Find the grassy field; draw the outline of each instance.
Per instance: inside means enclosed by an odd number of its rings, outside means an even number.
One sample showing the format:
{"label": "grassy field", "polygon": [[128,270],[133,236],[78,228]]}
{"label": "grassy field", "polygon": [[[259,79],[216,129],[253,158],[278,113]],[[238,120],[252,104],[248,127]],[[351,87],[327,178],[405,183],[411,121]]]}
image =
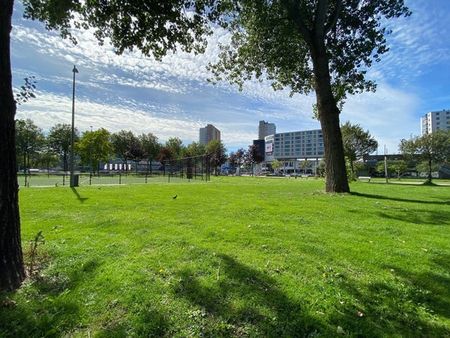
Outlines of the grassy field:
{"label": "grassy field", "polygon": [[302,337],[334,336],[441,337],[450,336],[450,187],[363,183],[353,183],[351,194],[335,195],[323,193],[323,181],[318,180],[249,178],[216,178],[207,183],[159,183],[143,185],[81,187],[74,190],[60,187],[20,189],[20,199],[24,248],[40,229],[46,242],[38,247],[39,261],[43,266],[39,276],[31,279],[16,293],[2,296],[0,300],[0,337],[78,336],[82,337],[163,336],[172,337],[229,336]]}

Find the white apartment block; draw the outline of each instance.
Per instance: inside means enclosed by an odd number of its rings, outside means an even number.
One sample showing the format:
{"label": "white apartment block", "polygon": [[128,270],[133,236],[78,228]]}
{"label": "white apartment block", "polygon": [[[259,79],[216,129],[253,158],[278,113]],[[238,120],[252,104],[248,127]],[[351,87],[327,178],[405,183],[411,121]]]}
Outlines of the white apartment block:
{"label": "white apartment block", "polygon": [[199,143],[203,145],[207,145],[210,141],[216,140],[220,141],[221,139],[221,135],[220,131],[211,124],[207,124],[207,126],[203,128],[200,128],[199,133]]}
{"label": "white apartment block", "polygon": [[273,135],[276,133],[276,127],[274,123],[270,123],[262,120],[263,121],[259,121],[258,134],[258,139],[260,140],[264,140],[266,136]]}
{"label": "white apartment block", "polygon": [[276,159],[282,163],[282,171],[285,173],[295,173],[300,172],[305,160],[311,165],[309,167],[312,172],[315,172],[319,162],[324,156],[324,148],[322,131],[320,129],[316,130],[298,131],[293,132],[279,133],[265,137],[265,162],[271,162]]}
{"label": "white apartment block", "polygon": [[280,160],[295,159],[310,159],[323,158],[324,152],[323,138],[321,129],[316,130],[298,131],[293,132],[279,133],[265,137],[265,144],[266,160],[270,161],[274,159]]}
{"label": "white apartment block", "polygon": [[450,110],[444,110],[440,111],[429,112],[421,118],[421,134],[423,135],[427,134],[432,133],[438,130],[450,130]]}

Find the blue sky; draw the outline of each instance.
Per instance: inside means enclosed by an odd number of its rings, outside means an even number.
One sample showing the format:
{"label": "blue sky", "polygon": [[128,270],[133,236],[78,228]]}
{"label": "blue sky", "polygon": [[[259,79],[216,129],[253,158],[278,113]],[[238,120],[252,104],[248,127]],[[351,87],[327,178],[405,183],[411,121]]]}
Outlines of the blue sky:
{"label": "blue sky", "polygon": [[[113,132],[124,129],[138,133],[153,132],[162,142],[173,136],[179,136],[186,144],[198,140],[198,129],[210,122],[221,130],[224,143],[229,150],[248,146],[257,136],[258,121],[263,119],[276,124],[278,132],[283,132],[320,128],[319,123],[312,118],[313,96],[296,95],[290,99],[287,91],[274,92],[267,83],[248,82],[242,92],[226,83],[213,85],[206,82],[210,75],[204,66],[217,59],[218,44],[230,38],[226,32],[219,30],[211,37],[205,54],[196,56],[184,53],[170,54],[160,62],[141,56],[139,52],[128,52],[118,57],[110,46],[99,46],[90,31],[77,31],[78,46],[64,40],[55,32],[47,32],[42,24],[23,19],[21,3],[16,2],[13,20],[12,45],[13,84],[20,87],[25,76],[34,75],[38,82],[38,97],[18,107],[17,118],[30,118],[45,131],[57,123],[71,123],[72,68],[75,63],[79,71],[77,77],[76,127],[81,131],[103,127]],[[420,134],[419,118],[427,112],[450,108],[450,0],[406,0],[414,15],[390,22],[393,33],[387,38],[391,50],[368,73],[368,78],[376,80],[378,88],[376,93],[365,93],[350,97],[343,108],[341,120],[359,124],[373,134],[380,144],[380,154],[384,144],[390,153],[396,152],[400,139]]]}

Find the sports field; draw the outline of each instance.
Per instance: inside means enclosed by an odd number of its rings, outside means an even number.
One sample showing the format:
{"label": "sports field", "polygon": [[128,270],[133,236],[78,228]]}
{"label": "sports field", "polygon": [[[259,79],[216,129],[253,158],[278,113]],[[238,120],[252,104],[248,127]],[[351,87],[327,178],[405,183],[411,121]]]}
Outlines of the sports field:
{"label": "sports field", "polygon": [[315,179],[230,177],[212,178],[211,182],[182,182],[111,186],[20,188],[20,201],[24,249],[29,252],[29,242],[41,229],[46,242],[38,246],[37,264],[42,266],[40,272],[16,293],[2,296],[0,310],[0,337],[128,337],[164,336],[169,337],[261,337],[382,336],[441,337],[450,336],[450,187],[353,182],[351,194],[337,195],[323,193],[324,181]]}

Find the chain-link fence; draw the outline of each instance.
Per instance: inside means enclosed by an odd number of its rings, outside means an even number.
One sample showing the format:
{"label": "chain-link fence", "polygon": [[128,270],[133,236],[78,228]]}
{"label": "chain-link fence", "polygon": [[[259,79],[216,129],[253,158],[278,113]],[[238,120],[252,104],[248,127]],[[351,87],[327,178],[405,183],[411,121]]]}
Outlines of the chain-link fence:
{"label": "chain-link fence", "polygon": [[209,181],[210,179],[211,167],[210,158],[208,155],[198,156],[190,157],[174,160],[168,160],[163,162],[163,168],[164,173],[168,175],[168,180],[180,179],[195,180]]}
{"label": "chain-link fence", "polygon": [[[114,185],[164,183],[182,181],[205,182],[210,180],[210,172],[211,168],[208,155],[203,156],[189,157],[176,160],[171,160],[163,161],[158,170],[153,170],[147,165],[137,163],[132,165],[130,170],[101,170],[95,173],[75,171],[77,186],[100,185]],[[45,187],[70,186],[70,176],[68,172],[49,171],[35,172],[25,174],[23,173],[18,173],[18,183],[20,187]]]}

